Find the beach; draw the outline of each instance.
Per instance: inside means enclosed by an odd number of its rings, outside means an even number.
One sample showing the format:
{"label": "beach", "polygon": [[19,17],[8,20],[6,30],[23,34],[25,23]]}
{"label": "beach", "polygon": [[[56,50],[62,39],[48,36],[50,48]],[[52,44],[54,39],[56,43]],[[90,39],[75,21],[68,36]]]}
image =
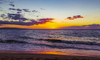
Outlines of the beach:
{"label": "beach", "polygon": [[0,60],[100,60],[100,57],[96,57],[86,56],[78,56],[68,55],[64,55],[50,54],[45,54],[33,53],[29,53],[23,52],[19,51],[21,52],[15,51],[1,51],[0,54]]}

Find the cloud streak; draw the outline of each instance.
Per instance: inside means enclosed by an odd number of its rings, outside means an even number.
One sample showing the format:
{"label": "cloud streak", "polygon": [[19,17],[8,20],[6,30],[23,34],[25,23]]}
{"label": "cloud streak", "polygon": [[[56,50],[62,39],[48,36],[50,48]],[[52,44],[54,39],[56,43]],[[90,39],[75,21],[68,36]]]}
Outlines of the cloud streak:
{"label": "cloud streak", "polygon": [[23,9],[24,12],[30,12],[29,9]]}
{"label": "cloud streak", "polygon": [[87,25],[79,26],[75,26],[63,27],[60,29],[100,29],[100,25],[98,24],[90,24],[92,25]]}

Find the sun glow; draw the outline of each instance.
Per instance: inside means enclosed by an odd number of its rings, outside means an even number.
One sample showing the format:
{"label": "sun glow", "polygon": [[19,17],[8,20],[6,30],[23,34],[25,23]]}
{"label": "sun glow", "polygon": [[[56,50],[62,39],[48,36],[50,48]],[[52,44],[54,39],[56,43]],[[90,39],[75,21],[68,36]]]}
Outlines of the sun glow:
{"label": "sun glow", "polygon": [[50,29],[57,29],[57,27],[55,26],[51,26]]}

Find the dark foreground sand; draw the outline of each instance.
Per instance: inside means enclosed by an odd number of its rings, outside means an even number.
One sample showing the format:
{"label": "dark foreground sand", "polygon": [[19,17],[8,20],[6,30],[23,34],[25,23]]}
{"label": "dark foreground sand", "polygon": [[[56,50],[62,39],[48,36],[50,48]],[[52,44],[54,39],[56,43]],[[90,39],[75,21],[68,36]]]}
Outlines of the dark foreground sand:
{"label": "dark foreground sand", "polygon": [[0,60],[100,60],[100,58],[98,57],[82,56],[76,56],[64,55],[60,55],[46,54],[42,54],[28,53],[19,53],[21,52],[17,53],[19,52],[12,53],[8,52],[9,53],[4,52],[0,52]]}

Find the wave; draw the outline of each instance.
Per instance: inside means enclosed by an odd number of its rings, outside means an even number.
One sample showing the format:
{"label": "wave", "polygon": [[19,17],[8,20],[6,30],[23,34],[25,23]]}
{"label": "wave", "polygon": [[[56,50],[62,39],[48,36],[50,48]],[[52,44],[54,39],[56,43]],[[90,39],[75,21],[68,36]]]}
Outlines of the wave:
{"label": "wave", "polygon": [[81,37],[100,37],[100,33],[98,31],[94,32],[90,31],[92,32],[87,31],[83,32],[84,31],[73,31],[75,32],[71,32],[60,34],[63,35],[68,36]]}
{"label": "wave", "polygon": [[[97,48],[93,49],[89,48],[84,48],[80,46],[80,47],[71,46],[63,45],[65,46],[53,44],[48,44],[36,43],[31,43],[24,41],[12,40],[0,40],[0,43],[9,43],[7,44],[15,43],[28,44],[30,44],[36,46],[43,46],[47,47],[52,48],[65,49],[74,49],[87,50],[95,50],[100,51],[100,49],[95,49]],[[63,41],[54,39],[43,39],[44,40],[48,41],[49,40],[49,42],[59,43],[63,43]],[[52,40],[52,41],[51,42],[51,40]],[[55,42],[55,40],[56,40],[56,41]],[[65,42],[64,41],[64,43],[65,43]],[[67,43],[68,43],[68,42],[67,41]],[[70,43],[70,42],[69,41],[69,43]]]}
{"label": "wave", "polygon": [[0,40],[0,43],[28,43],[28,42],[15,40]]}
{"label": "wave", "polygon": [[92,45],[96,45],[100,46],[100,43],[93,42],[83,41],[68,41],[57,39],[39,39],[37,40],[42,40],[54,43],[60,43],[73,44],[79,44]]}
{"label": "wave", "polygon": [[87,50],[93,50],[100,51],[100,49],[96,49],[86,48],[79,47],[69,46],[61,46],[53,45],[41,44],[36,44],[34,45],[46,46],[52,48],[65,49],[74,49]]}
{"label": "wave", "polygon": [[[83,41],[68,41],[57,39],[37,39],[37,41],[40,40],[41,41],[45,41],[53,43],[51,44],[55,43],[59,43],[72,44],[77,44],[90,45],[95,45],[100,46],[100,43],[93,42]],[[20,40],[22,41],[16,40],[1,40],[0,38],[0,43],[22,43],[33,44],[30,42],[24,41]]]}
{"label": "wave", "polygon": [[19,38],[26,39],[34,39],[34,38],[27,36],[18,36]]}

